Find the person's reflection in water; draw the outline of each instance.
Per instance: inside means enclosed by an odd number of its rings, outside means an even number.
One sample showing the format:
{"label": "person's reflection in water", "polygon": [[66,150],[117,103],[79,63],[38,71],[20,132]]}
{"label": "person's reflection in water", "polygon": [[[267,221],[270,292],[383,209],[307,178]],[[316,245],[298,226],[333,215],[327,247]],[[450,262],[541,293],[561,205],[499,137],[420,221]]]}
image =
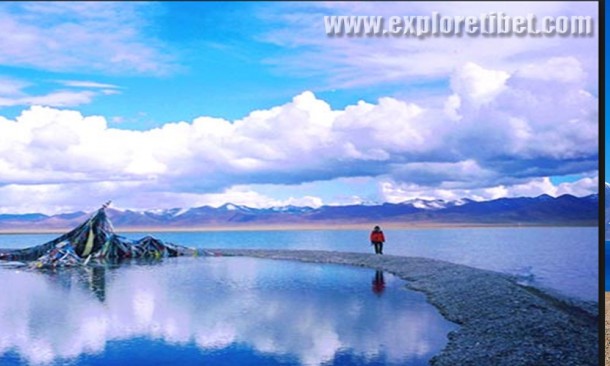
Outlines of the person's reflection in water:
{"label": "person's reflection in water", "polygon": [[385,283],[384,278],[383,271],[377,270],[375,274],[375,276],[372,282],[372,290],[376,295],[381,296],[381,295],[385,289]]}

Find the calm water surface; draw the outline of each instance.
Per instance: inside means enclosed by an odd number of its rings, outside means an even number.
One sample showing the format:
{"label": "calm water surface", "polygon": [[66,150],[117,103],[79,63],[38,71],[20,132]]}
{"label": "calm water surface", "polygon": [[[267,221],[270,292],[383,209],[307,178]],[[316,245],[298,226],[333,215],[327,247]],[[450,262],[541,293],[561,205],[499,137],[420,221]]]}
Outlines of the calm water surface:
{"label": "calm water surface", "polygon": [[442,318],[434,308],[426,302],[423,294],[406,290],[403,281],[391,275],[368,269],[234,257],[168,258],[161,263],[145,265],[128,264],[115,268],[84,268],[61,271],[54,274],[0,268],[0,280],[4,287],[0,299],[0,365],[40,364],[63,365],[201,365],[424,365],[446,345],[446,334],[457,327]]}
{"label": "calm water surface", "polygon": [[[526,283],[555,290],[565,295],[597,301],[598,297],[598,232],[596,227],[537,227],[533,228],[456,228],[436,229],[384,230],[387,241],[383,253],[390,254],[434,258],[520,276]],[[158,238],[179,244],[204,248],[244,248],[313,249],[364,252],[374,252],[368,241],[368,230],[306,230],[302,231],[241,231],[153,233]],[[51,239],[57,235],[0,235],[0,247],[23,247],[41,243]],[[126,237],[139,238],[147,233],[128,233]]]}

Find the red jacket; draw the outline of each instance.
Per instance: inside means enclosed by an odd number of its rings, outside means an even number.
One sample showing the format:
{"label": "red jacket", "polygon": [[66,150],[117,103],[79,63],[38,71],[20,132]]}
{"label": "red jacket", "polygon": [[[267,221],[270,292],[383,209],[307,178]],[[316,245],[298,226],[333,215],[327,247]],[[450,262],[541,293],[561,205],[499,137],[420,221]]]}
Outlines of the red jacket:
{"label": "red jacket", "polygon": [[385,240],[384,235],[382,231],[373,231],[372,233],[371,231],[370,240],[372,242],[385,242]]}

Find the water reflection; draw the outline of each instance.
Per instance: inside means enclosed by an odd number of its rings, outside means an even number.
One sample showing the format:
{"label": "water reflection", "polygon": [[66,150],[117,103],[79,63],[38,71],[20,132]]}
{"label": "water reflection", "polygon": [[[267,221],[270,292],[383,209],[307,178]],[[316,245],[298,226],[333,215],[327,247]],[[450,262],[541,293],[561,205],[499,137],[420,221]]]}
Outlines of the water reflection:
{"label": "water reflection", "polygon": [[88,276],[88,281],[89,288],[96,296],[102,303],[105,299],[106,290],[105,271],[106,271],[104,267],[93,267],[86,269]]}
{"label": "water reflection", "polygon": [[377,270],[373,279],[372,284],[372,290],[376,295],[381,296],[385,289],[385,283],[383,271]]}
{"label": "water reflection", "polygon": [[[190,361],[215,363],[218,351],[244,347],[256,354],[274,357],[288,364],[319,365],[350,355],[350,363],[368,364],[374,361],[389,364],[425,365],[430,357],[441,350],[446,342],[446,334],[455,327],[441,318],[435,309],[425,302],[422,294],[404,290],[402,280],[376,271],[373,284],[380,282],[384,297],[370,296],[370,271],[348,267],[259,260],[244,258],[180,258],[151,266],[130,265],[107,269],[101,268],[46,274],[0,269],[0,278],[5,296],[0,296],[0,364],[5,364],[9,353],[15,352],[31,364],[58,363],[93,355],[103,358],[111,342],[124,342],[123,349],[128,350],[136,343],[142,349],[142,338],[155,342],[162,341],[172,346],[174,353],[196,344],[200,352]],[[245,363],[257,363],[256,360],[241,360]]]}

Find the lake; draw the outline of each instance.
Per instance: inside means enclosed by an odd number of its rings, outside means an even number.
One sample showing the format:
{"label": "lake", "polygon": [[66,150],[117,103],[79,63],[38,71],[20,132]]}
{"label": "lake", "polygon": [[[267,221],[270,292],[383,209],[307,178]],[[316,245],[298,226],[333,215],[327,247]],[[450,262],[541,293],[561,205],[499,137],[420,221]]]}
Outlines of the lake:
{"label": "lake", "polygon": [[[398,230],[384,230],[387,241],[384,250],[384,254],[427,257],[515,275],[520,277],[524,283],[553,290],[565,295],[585,300],[598,301],[599,278],[598,245],[598,229],[594,227],[517,227],[499,228],[445,228]],[[369,230],[295,230],[291,231],[244,231],[176,232],[154,233],[155,237],[178,244],[203,248],[307,249],[331,250],[374,253],[368,241]],[[0,247],[24,247],[42,243],[57,236],[52,234],[29,235],[0,235]],[[148,233],[127,233],[128,238],[140,238]]]}
{"label": "lake", "polygon": [[[233,257],[201,257],[197,258],[171,258],[155,264],[129,264],[116,267],[65,270],[54,274],[0,268],[0,279],[4,292],[0,299],[0,364],[102,365],[115,364],[148,365],[152,357],[156,364],[179,364],[351,365],[427,365],[429,359],[445,346],[448,332],[456,328],[427,303],[423,294],[407,290],[403,281],[387,273],[353,267]],[[537,228],[466,228],[385,230],[387,241],[384,254],[427,257],[517,275],[526,283],[586,300],[598,300],[598,249],[596,228]],[[291,231],[231,231],[154,233],[158,238],[179,244],[203,248],[315,249],[372,253],[367,230],[297,230]],[[57,236],[53,234],[28,234],[24,235],[0,235],[0,247],[18,248],[42,243]],[[140,238],[146,233],[128,233],[127,237]]]}
{"label": "lake", "polygon": [[434,307],[426,302],[423,294],[405,289],[403,280],[386,273],[354,267],[231,257],[165,258],[161,263],[137,264],[130,263],[112,267],[67,269],[53,273],[41,273],[0,267],[0,280],[4,287],[0,299],[0,365],[42,364],[61,365],[171,365],[175,364],[254,365],[427,365],[430,358],[445,346],[448,333],[458,327],[443,319]]}

